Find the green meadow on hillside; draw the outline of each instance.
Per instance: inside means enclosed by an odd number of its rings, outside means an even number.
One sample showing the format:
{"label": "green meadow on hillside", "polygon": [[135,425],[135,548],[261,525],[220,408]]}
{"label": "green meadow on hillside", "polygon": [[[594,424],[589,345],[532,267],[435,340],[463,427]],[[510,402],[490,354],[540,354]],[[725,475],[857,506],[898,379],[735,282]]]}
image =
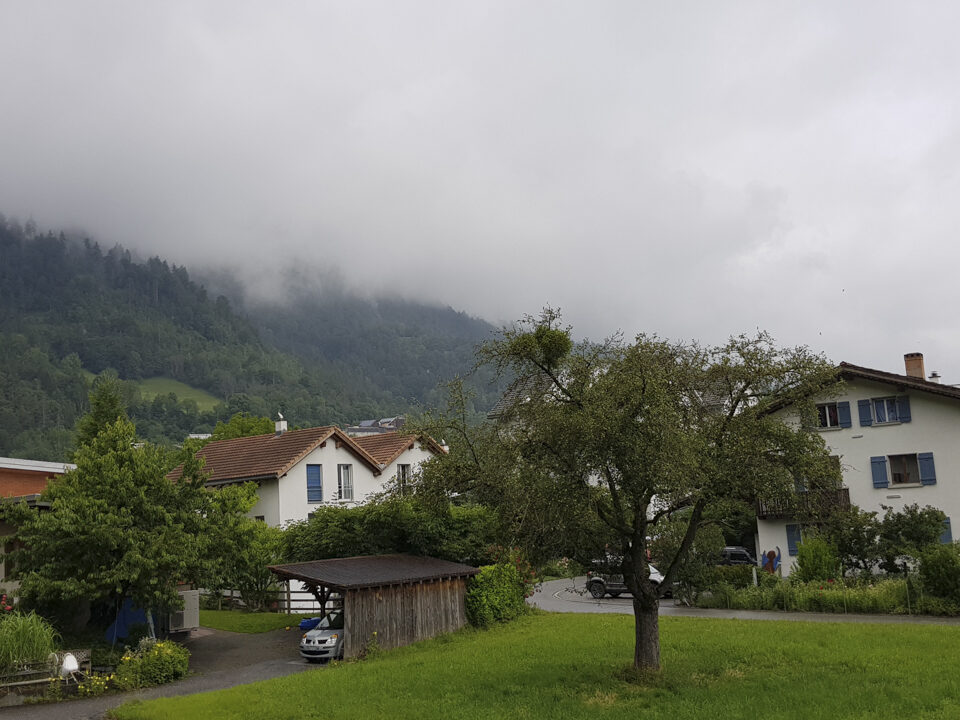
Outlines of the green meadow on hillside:
{"label": "green meadow on hillside", "polygon": [[[692,720],[834,720],[845,718],[945,720],[960,717],[960,626],[854,624],[661,618],[664,672],[658,677],[637,680],[628,669],[632,654],[633,618],[626,616],[540,613],[488,631],[466,630],[359,662],[342,663],[282,678],[211,693],[128,704],[112,712],[120,720],[219,718],[223,719],[278,720],[292,718],[368,719],[501,718]],[[291,659],[296,659],[296,646],[291,641]]]}
{"label": "green meadow on hillside", "polygon": [[151,400],[158,395],[165,395],[172,392],[181,400],[192,400],[196,402],[199,410],[204,411],[212,410],[221,400],[207,392],[170,378],[162,377],[153,377],[137,382],[143,400]]}

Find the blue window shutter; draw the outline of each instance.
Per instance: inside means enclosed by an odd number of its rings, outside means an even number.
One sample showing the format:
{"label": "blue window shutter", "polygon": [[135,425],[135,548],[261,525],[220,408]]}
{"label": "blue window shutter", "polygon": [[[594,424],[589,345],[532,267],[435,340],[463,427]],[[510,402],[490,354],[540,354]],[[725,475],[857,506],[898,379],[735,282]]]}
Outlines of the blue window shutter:
{"label": "blue window shutter", "polygon": [[923,485],[931,485],[936,484],[936,479],[933,452],[917,453],[919,469],[920,480]]}
{"label": "blue window shutter", "polygon": [[848,428],[852,426],[850,406],[851,404],[847,401],[837,403],[838,417],[840,427],[844,428]]}
{"label": "blue window shutter", "polygon": [[786,528],[788,551],[789,556],[796,556],[798,553],[798,546],[801,541],[801,536],[800,525],[796,524],[787,524]]}
{"label": "blue window shutter", "polygon": [[944,520],[944,530],[940,537],[940,542],[946,544],[952,543],[952,535],[951,522],[949,517]]}
{"label": "blue window shutter", "polygon": [[886,460],[886,456],[871,457],[871,467],[873,483],[873,488],[885,488],[889,486],[888,476],[887,478]]}
{"label": "blue window shutter", "polygon": [[858,400],[859,422],[860,426],[867,427],[872,426],[872,416],[870,400]]}
{"label": "blue window shutter", "polygon": [[911,421],[911,416],[909,398],[908,396],[899,396],[897,399],[897,409],[899,422],[905,423]]}
{"label": "blue window shutter", "polygon": [[307,498],[308,502],[315,503],[322,502],[323,498],[322,485],[322,465],[312,465],[308,464],[306,467],[307,473]]}

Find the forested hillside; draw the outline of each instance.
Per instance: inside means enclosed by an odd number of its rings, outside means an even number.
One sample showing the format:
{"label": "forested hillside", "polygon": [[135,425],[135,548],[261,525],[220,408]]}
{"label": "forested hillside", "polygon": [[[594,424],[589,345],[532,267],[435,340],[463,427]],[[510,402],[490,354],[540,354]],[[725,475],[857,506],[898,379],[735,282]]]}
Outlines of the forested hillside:
{"label": "forested hillside", "polygon": [[[399,414],[434,398],[438,382],[471,369],[474,344],[489,335],[492,326],[449,309],[397,301],[366,301],[343,294],[322,297],[300,296],[287,305],[249,307],[249,316],[236,312],[227,297],[209,297],[204,287],[191,280],[187,270],[155,257],[140,263],[119,246],[105,252],[94,242],[36,230],[0,216],[0,454],[56,460],[69,454],[73,424],[86,409],[86,391],[92,376],[111,368],[119,374],[140,434],[152,440],[177,442],[187,433],[209,430],[215,422],[241,410],[272,416],[280,409],[296,425],[354,422],[362,418]],[[223,402],[215,408],[201,413],[195,403],[167,394],[143,400],[134,381],[156,377],[170,378],[209,392]],[[486,383],[478,383],[480,408],[489,406],[498,389]]]}

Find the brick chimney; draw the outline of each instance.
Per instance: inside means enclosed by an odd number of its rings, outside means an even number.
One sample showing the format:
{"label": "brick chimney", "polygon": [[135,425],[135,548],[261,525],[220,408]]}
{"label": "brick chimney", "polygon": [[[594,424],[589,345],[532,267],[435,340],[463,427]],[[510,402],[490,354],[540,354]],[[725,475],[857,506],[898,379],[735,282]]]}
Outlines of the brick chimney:
{"label": "brick chimney", "polygon": [[916,352],[904,354],[904,358],[906,375],[923,380],[926,379],[923,357],[922,353]]}

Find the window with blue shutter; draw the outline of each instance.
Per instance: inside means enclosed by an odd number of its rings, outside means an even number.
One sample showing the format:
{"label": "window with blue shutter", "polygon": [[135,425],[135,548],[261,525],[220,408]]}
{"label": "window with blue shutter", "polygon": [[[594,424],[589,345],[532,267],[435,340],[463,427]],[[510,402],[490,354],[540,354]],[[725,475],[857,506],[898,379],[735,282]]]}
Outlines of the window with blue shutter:
{"label": "window with blue shutter", "polygon": [[800,525],[796,524],[787,524],[786,528],[788,551],[789,556],[796,556],[798,553],[798,546],[801,541],[801,534]]}
{"label": "window with blue shutter", "polygon": [[876,456],[871,458],[871,468],[873,484],[873,488],[885,488],[889,486],[885,456]]}
{"label": "window with blue shutter", "polygon": [[919,468],[919,472],[920,482],[924,485],[932,485],[936,484],[936,479],[934,461],[932,452],[917,453],[917,460]]}
{"label": "window with blue shutter", "polygon": [[837,409],[838,413],[839,425],[842,428],[849,428],[852,426],[850,406],[849,401],[837,402]]}
{"label": "window with blue shutter", "polygon": [[858,401],[859,426],[868,427],[872,425],[873,420],[870,400],[863,399]]}
{"label": "window with blue shutter", "polygon": [[944,544],[952,543],[952,535],[951,522],[949,517],[944,520],[944,530],[940,537],[940,542]]}
{"label": "window with blue shutter", "polygon": [[897,406],[897,418],[899,422],[906,423],[911,421],[911,416],[910,405],[908,396],[900,396],[896,398]]}
{"label": "window with blue shutter", "polygon": [[322,465],[313,465],[309,464],[306,466],[307,476],[307,500],[311,503],[318,503],[323,501],[322,480]]}

